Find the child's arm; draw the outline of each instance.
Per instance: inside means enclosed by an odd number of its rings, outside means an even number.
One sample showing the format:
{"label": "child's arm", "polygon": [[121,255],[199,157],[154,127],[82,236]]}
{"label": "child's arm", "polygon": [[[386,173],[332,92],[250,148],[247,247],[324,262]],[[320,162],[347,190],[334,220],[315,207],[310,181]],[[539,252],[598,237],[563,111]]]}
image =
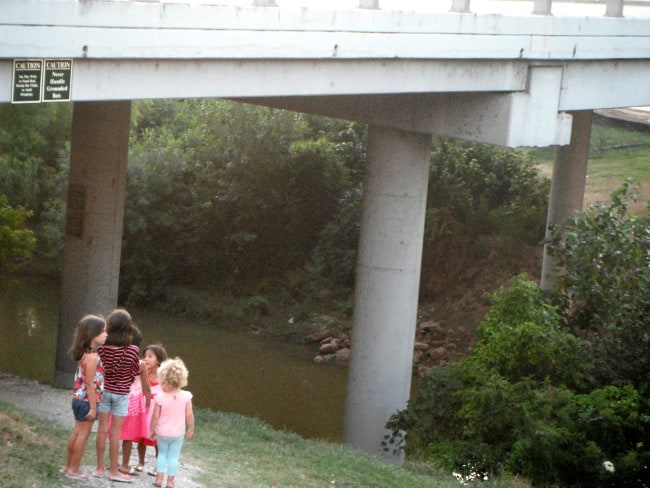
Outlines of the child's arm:
{"label": "child's arm", "polygon": [[150,438],[155,440],[156,434],[155,432],[161,411],[161,405],[157,404],[155,406],[153,415],[151,420],[150,429]]}
{"label": "child's arm", "polygon": [[193,413],[192,400],[190,399],[186,406],[185,413],[186,417],[187,429],[186,435],[189,439],[193,436],[194,430],[194,417]]}
{"label": "child's arm", "polygon": [[140,361],[140,375],[142,390],[146,400],[146,411],[148,412],[150,407],[151,401],[151,387],[148,378],[147,370],[146,366],[143,361]]}
{"label": "child's arm", "polygon": [[84,360],[84,364],[86,383],[86,392],[90,409],[86,417],[87,420],[91,421],[96,418],[97,408],[96,410],[97,402],[94,378],[98,362],[98,357],[97,353],[86,353]]}

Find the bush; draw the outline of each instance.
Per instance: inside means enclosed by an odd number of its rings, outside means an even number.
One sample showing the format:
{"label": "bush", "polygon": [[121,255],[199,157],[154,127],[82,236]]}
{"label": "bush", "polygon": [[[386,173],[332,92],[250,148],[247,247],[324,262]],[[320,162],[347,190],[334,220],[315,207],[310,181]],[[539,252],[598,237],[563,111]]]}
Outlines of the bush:
{"label": "bush", "polygon": [[559,314],[557,308],[550,305],[537,283],[531,281],[524,275],[519,275],[512,280],[510,288],[502,289],[491,295],[491,308],[477,329],[477,344],[462,365],[466,376],[478,379],[484,374],[496,374],[509,382],[532,381],[537,385],[548,381],[552,384],[563,385],[578,389],[589,386],[591,365],[588,361],[587,349],[581,341],[561,327]]}
{"label": "bush", "polygon": [[630,382],[646,397],[650,392],[650,266],[650,220],[630,214],[628,210],[628,202],[636,200],[634,184],[629,180],[612,194],[612,202],[608,205],[600,204],[590,208],[564,227],[551,229],[551,251],[563,271],[557,279],[555,297],[561,308],[565,322],[570,329],[586,337],[593,346],[593,362],[597,365],[601,384]]}
{"label": "bush", "polygon": [[[512,280],[511,286],[492,295],[492,308],[479,326],[477,344],[464,360],[433,370],[425,376],[419,391],[404,410],[395,414],[386,425],[392,432],[385,446],[403,448],[412,457],[425,459],[464,475],[508,472],[526,477],[538,485],[597,486],[630,486],[648,478],[648,449],[643,440],[648,438],[650,419],[648,402],[633,385],[595,385],[588,343],[570,333],[562,324],[562,316],[535,283],[521,275]],[[611,462],[616,470],[612,473],[605,469],[604,462]]]}
{"label": "bush", "polygon": [[30,256],[35,244],[35,238],[33,232],[26,228],[26,221],[33,213],[27,210],[22,207],[12,208],[8,203],[6,196],[0,194],[0,278],[22,260]]}
{"label": "bush", "polygon": [[439,139],[432,149],[432,163],[428,191],[428,208],[450,209],[450,217],[471,229],[477,234],[507,233],[517,239],[536,244],[544,235],[548,194],[550,187],[549,181],[541,178],[530,157],[515,150],[487,145],[465,143],[448,139]]}
{"label": "bush", "polygon": [[343,195],[339,201],[337,211],[322,231],[314,251],[314,262],[322,278],[350,290],[354,285],[358,243],[360,228],[361,202],[361,190],[352,190]]}
{"label": "bush", "polygon": [[[431,153],[427,206],[425,221],[422,269],[434,269],[438,275],[449,275],[465,267],[468,259],[485,255],[484,248],[496,244],[504,254],[512,255],[515,249],[521,249],[521,242],[538,244],[543,237],[546,220],[549,181],[541,178],[531,159],[518,151],[486,145],[462,143],[448,139],[438,139],[434,144]],[[352,286],[354,282],[362,189],[360,184],[339,200],[338,211],[323,230],[315,255],[324,277],[346,286]]]}

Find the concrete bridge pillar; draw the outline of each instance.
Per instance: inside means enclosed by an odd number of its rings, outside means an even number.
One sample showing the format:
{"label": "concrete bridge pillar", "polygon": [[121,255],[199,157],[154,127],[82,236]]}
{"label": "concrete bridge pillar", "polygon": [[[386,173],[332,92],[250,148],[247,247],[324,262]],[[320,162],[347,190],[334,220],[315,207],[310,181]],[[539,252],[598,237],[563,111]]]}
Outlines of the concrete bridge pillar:
{"label": "concrete bridge pillar", "polygon": [[367,156],[357,271],[351,357],[348,381],[344,431],[345,443],[389,461],[402,462],[402,455],[384,451],[381,444],[387,432],[385,425],[391,415],[405,407],[410,394],[414,340],[417,312],[426,199],[430,157],[431,136],[370,125],[368,133]]}
{"label": "concrete bridge pillar", "polygon": [[76,324],[84,314],[90,313],[107,315],[117,304],[124,210],[131,105],[131,101],[121,102],[78,102],[74,103],[71,143],[71,153],[63,259],[62,294],[57,340],[54,386],[68,387],[72,384],[75,365],[68,355]]}
{"label": "concrete bridge pillar", "polygon": [[[573,119],[570,145],[557,147],[553,167],[547,221],[546,237],[549,237],[548,227],[552,225],[562,226],[566,222],[582,210],[586,179],[593,110],[572,112]],[[548,246],[545,245],[544,250],[540,285],[541,289],[547,291],[553,288],[558,271],[554,259],[548,252]]]}

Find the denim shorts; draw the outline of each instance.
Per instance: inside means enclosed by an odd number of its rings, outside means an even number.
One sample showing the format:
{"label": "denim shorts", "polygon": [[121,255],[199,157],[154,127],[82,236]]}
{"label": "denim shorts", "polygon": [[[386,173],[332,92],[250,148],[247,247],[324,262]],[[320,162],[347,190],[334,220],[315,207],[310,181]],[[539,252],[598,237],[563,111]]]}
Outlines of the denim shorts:
{"label": "denim shorts", "polygon": [[107,413],[111,413],[116,416],[125,417],[128,412],[128,402],[129,394],[122,395],[106,391],[103,391],[102,399],[97,408],[98,412]]}
{"label": "denim shorts", "polygon": [[85,421],[89,420],[86,417],[90,410],[90,406],[88,401],[85,401],[76,399],[72,399],[72,409],[74,416],[75,420],[80,421]]}

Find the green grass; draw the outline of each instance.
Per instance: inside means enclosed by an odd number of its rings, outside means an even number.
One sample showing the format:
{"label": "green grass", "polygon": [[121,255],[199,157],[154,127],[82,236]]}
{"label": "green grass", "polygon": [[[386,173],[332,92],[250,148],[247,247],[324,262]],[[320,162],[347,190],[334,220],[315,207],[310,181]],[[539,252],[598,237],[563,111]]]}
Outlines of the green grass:
{"label": "green grass", "polygon": [[[596,202],[609,202],[612,191],[620,187],[626,180],[631,178],[638,184],[640,191],[639,198],[644,201],[650,199],[650,127],[646,129],[632,129],[628,127],[617,127],[601,125],[594,123],[592,128],[585,194],[585,205],[592,204]],[[534,159],[539,162],[539,166],[543,173],[550,177],[553,161],[554,151],[550,148],[534,149]]]}
{"label": "green grass", "polygon": [[[441,474],[430,467],[407,463],[403,466],[387,464],[343,445],[304,439],[294,434],[277,430],[258,420],[234,414],[219,413],[197,409],[195,437],[186,441],[181,455],[184,462],[198,467],[193,480],[211,488],[293,488],[343,487],[368,488],[457,488],[462,485],[450,475]],[[65,480],[57,472],[65,456],[65,447],[69,432],[66,428],[28,415],[7,403],[0,403],[0,455],[3,460],[3,468],[0,472],[0,485],[4,488],[55,488],[64,486]],[[491,480],[479,485],[486,488],[522,488],[529,485],[515,478]],[[94,433],[88,444],[84,457],[84,465],[94,465]]]}
{"label": "green grass", "polygon": [[0,457],[3,461],[3,466],[0,470],[0,484],[3,488],[48,487],[62,486],[58,470],[65,457],[67,439],[70,433],[63,427],[49,422],[38,421],[34,418],[29,417],[8,403],[0,403]]}

